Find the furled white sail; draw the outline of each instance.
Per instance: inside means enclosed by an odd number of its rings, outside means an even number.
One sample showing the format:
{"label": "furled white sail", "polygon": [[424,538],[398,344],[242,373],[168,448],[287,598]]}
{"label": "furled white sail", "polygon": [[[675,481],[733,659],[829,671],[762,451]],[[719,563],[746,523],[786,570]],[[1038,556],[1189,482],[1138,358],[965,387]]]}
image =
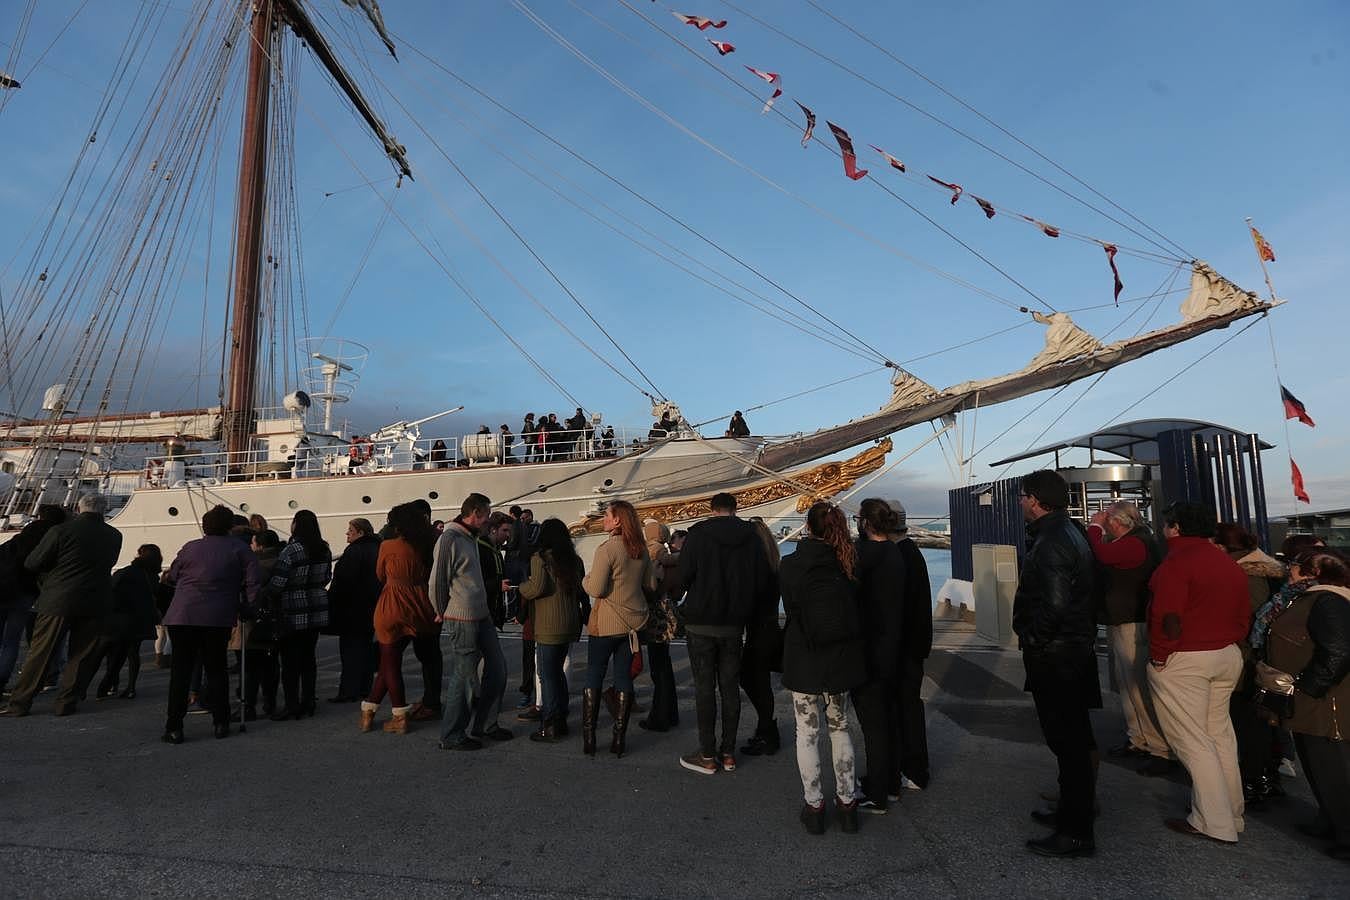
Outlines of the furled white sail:
{"label": "furled white sail", "polygon": [[1260,302],[1256,294],[1244,290],[1221,276],[1203,261],[1196,260],[1193,264],[1190,292],[1181,305],[1183,321],[1189,323],[1205,318],[1223,315],[1243,309],[1247,309]]}

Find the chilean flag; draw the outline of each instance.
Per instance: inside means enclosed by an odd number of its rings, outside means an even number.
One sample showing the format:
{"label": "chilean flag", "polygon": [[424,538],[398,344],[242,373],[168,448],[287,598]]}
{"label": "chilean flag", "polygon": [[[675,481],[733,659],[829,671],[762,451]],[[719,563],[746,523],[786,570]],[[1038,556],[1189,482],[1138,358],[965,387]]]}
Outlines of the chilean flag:
{"label": "chilean flag", "polygon": [[1295,419],[1311,427],[1315,427],[1315,422],[1308,414],[1305,406],[1300,400],[1281,384],[1280,391],[1286,419]]}

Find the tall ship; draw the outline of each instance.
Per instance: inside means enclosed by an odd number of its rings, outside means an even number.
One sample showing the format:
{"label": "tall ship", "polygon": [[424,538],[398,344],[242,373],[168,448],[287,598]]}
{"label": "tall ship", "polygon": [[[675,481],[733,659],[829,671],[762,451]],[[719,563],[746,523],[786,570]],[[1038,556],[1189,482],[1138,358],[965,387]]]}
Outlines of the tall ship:
{"label": "tall ship", "polygon": [[[920,425],[917,447],[936,441],[986,408],[1091,378],[1140,358],[1266,314],[1281,301],[1242,289],[1094,191],[1089,207],[1109,238],[1059,228],[908,165],[879,147],[871,173],[861,167],[851,134],[799,99],[789,112],[780,74],[726,61],[737,51],[717,20],[622,3],[621,8],[753,95],[754,115],[780,119],[804,148],[833,155],[841,191],[873,184],[971,252],[971,263],[1008,278],[1015,300],[882,242],[888,253],[997,303],[1000,328],[933,306],[921,314],[950,320],[951,347],[897,355],[878,348],[902,342],[901,316],[877,329],[850,323],[843,298],[814,299],[714,236],[724,198],[710,190],[705,221],[691,221],[607,168],[602,154],[625,133],[620,123],[568,136],[556,136],[400,34],[402,6],[354,0],[181,0],[190,13],[153,3],[128,5],[129,33],[91,124],[18,261],[0,275],[5,390],[0,393],[0,539],[14,534],[46,503],[69,505],[87,491],[105,494],[128,557],[144,542],[171,552],[198,535],[201,514],[218,503],[283,528],[297,509],[314,510],[328,540],[339,547],[349,518],[382,519],[394,504],[425,498],[437,519],[451,519],[469,492],[565,521],[582,540],[595,540],[606,503],[622,499],[676,528],[706,516],[713,493],[731,492],[743,513],[773,524],[796,519],[814,500],[846,496],[905,461],[894,436]],[[324,304],[308,296],[301,237],[314,226],[295,190],[304,155],[296,151],[314,72],[332,89],[367,140],[358,144],[328,135],[332,155],[351,166],[375,216],[349,216],[352,230],[372,234],[356,274],[400,267],[403,253],[420,254],[443,276],[440,294],[419,299],[377,288],[366,295],[406,329],[442,329],[446,348],[456,348],[457,325],[443,293],[492,324],[512,362],[478,366],[488,384],[504,369],[538,379],[562,417],[551,430],[463,426],[460,397],[408,413],[390,396],[386,425],[356,433],[343,414],[373,367],[409,367],[396,337],[344,338],[334,327],[348,295]],[[409,58],[519,126],[602,185],[581,211],[613,233],[614,246],[594,247],[596,268],[619,267],[615,253],[672,270],[654,287],[643,344],[663,347],[658,367],[597,314],[576,273],[517,223],[506,200],[533,170],[531,189],[561,191],[564,183],[518,154],[453,153],[378,73]],[[734,349],[728,351],[723,396],[688,398],[655,383],[679,381],[679,344],[710,339],[720,323],[676,315],[687,277],[775,321],[753,332],[732,332],[726,342],[772,341],[775,328],[793,329],[871,367],[858,382],[877,407],[787,434],[760,435],[730,414],[738,376]],[[1070,301],[1032,291],[941,223],[953,208],[1093,249],[1111,275],[1087,309],[1119,313],[1120,324],[1096,334],[1076,322]],[[652,423],[625,428],[567,390],[547,358],[565,353],[592,359],[640,397]],[[938,387],[923,378],[923,361],[1023,327],[1026,365]],[[852,227],[798,187],[779,183],[690,124],[654,111],[750,181],[801,202],[822,228]],[[459,246],[448,248],[391,198],[420,190],[447,221],[460,221],[459,202],[492,211],[494,234],[461,227]],[[588,55],[527,2],[502,5],[652,114],[634,76]],[[500,270],[501,289],[531,301],[530,329],[504,322],[493,299],[476,290],[463,269],[466,255]],[[1165,277],[1152,293],[1123,295],[1117,260],[1160,267]],[[161,352],[172,321],[202,321],[198,360]],[[179,379],[204,385],[212,403],[155,407]],[[35,90],[31,75],[0,78],[0,130],[19,90]],[[566,79],[538,79],[533,88],[570,104],[575,87]],[[521,334],[546,321],[559,330],[549,354]],[[380,229],[403,228],[399,253],[373,252]],[[498,244],[509,244],[528,261],[528,274],[505,265]],[[912,202],[886,185],[889,176],[923,189]],[[696,422],[690,400],[729,407]],[[699,191],[701,173],[661,171]],[[420,162],[398,137],[411,130],[427,160]],[[420,96],[442,121],[449,115],[434,91]],[[171,54],[161,48],[175,15],[181,28]],[[390,168],[377,178],[367,170],[382,159]]]}

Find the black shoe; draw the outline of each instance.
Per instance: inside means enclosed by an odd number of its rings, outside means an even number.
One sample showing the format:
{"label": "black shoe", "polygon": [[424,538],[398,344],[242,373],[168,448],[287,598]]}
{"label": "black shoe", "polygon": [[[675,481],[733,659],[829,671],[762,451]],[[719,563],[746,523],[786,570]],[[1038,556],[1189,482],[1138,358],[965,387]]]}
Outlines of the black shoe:
{"label": "black shoe", "polygon": [[876,815],[884,815],[888,813],[888,805],[884,798],[880,801],[869,799],[864,799],[857,801],[857,808],[858,812]]}
{"label": "black shoe", "polygon": [[214,737],[217,739],[222,739],[227,738],[230,734],[230,728],[228,724],[220,723],[214,724]]}
{"label": "black shoe", "polygon": [[746,744],[740,747],[739,751],[742,755],[749,756],[757,756],[766,755],[766,743],[763,738],[757,734],[748,739]]}
{"label": "black shoe", "polygon": [[104,683],[99,685],[96,691],[96,701],[100,701],[108,699],[116,695],[118,687],[115,683],[111,684]]}
{"label": "black shoe", "polygon": [[471,732],[471,737],[476,738],[487,738],[494,741],[503,742],[511,740],[514,736],[512,732],[498,724],[495,724],[481,732]]}
{"label": "black shoe", "polygon": [[859,827],[858,818],[858,802],[854,801],[847,803],[836,801],[835,810],[835,817],[841,831],[848,834],[856,833]]}
{"label": "black shoe", "polygon": [[1128,743],[1112,748],[1107,751],[1107,755],[1112,757],[1129,759],[1134,758],[1144,759],[1151,755],[1148,751]]}
{"label": "black shoe", "polygon": [[136,690],[132,687],[128,687],[128,688],[120,692],[117,696],[122,699],[136,699]]}
{"label": "black shoe", "polygon": [[451,742],[441,741],[437,743],[440,750],[463,751],[475,751],[483,748],[482,742],[472,737],[466,737],[456,742]]}
{"label": "black shoe", "polygon": [[1057,810],[1050,808],[1047,809],[1033,809],[1030,814],[1033,820],[1043,825],[1054,828],[1058,825],[1058,817]]}
{"label": "black shoe", "polygon": [[[641,719],[638,723],[639,727],[647,731],[663,733],[670,730],[668,726],[662,726],[652,723],[650,719]],[[746,748],[741,748],[743,753]]]}
{"label": "black shoe", "polygon": [[1063,858],[1088,857],[1095,855],[1095,845],[1094,841],[1074,838],[1058,832],[1041,839],[1033,839],[1026,842],[1027,848],[1038,855]]}
{"label": "black shoe", "polygon": [[182,744],[185,740],[183,731],[181,729],[167,730],[161,737],[161,741],[165,743],[176,745]]}
{"label": "black shoe", "polygon": [[808,834],[817,835],[823,835],[826,829],[826,818],[823,802],[819,807],[814,807],[809,804],[804,804],[799,815],[800,820]]}

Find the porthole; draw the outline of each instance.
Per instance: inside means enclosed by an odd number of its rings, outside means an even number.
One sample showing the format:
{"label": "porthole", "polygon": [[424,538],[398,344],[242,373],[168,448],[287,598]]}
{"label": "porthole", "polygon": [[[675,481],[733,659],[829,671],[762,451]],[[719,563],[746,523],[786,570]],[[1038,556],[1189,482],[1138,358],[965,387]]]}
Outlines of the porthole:
{"label": "porthole", "polygon": [[430,500],[435,500],[439,498],[439,492],[434,490],[429,492],[428,496]]}
{"label": "porthole", "polygon": [[609,487],[613,485],[613,479],[607,477],[603,482],[604,487]]}
{"label": "porthole", "polygon": [[371,504],[371,496],[362,496],[361,500],[363,504]]}
{"label": "porthole", "polygon": [[296,500],[293,499],[288,501],[287,506],[291,509],[295,509],[299,506]]}
{"label": "porthole", "polygon": [[177,507],[171,506],[167,510],[169,516],[173,517],[177,517],[179,515],[179,511]]}
{"label": "porthole", "polygon": [[249,511],[249,507],[247,503],[240,503],[239,506],[241,512],[246,513]]}
{"label": "porthole", "polygon": [[540,484],[537,489],[539,493],[543,493],[547,491],[548,485]]}

